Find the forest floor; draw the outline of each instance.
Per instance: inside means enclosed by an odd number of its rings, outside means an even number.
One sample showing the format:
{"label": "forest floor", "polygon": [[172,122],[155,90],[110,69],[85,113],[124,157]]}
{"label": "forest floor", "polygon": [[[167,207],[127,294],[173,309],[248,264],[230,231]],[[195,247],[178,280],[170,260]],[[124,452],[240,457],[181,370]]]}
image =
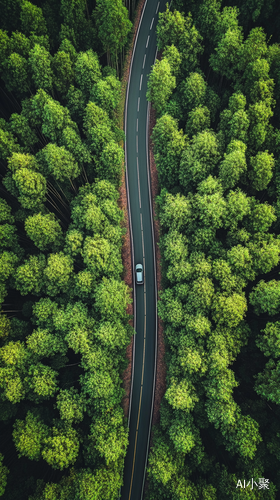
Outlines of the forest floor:
{"label": "forest floor", "polygon": [[[156,260],[157,284],[157,295],[160,289],[161,279],[159,240],[159,221],[155,219],[155,199],[158,193],[158,177],[155,163],[151,138],[152,131],[156,121],[155,111],[151,107],[149,126],[149,152],[153,213]],[[164,360],[165,347],[164,347],[163,324],[158,317],[158,325],[157,360],[155,394],[154,401],[153,417],[152,424],[159,423],[159,415],[160,403],[165,391],[166,385],[166,368]],[[120,192],[120,207],[124,210],[126,233],[124,237],[122,253],[122,258],[124,266],[124,282],[131,288],[133,288],[133,276],[131,252],[131,242],[130,237],[126,186],[124,172]],[[129,402],[131,383],[133,344],[133,336],[126,350],[126,356],[128,360],[128,365],[123,374],[123,384],[125,391],[125,395],[122,402],[125,415],[128,419]],[[123,94],[124,100],[129,76],[129,72],[134,44],[141,15],[145,0],[140,0],[138,4],[134,23],[133,36],[126,59],[124,74],[122,81],[123,87]],[[127,313],[133,315],[133,303],[127,307]],[[160,58],[160,53],[157,57]],[[134,324],[132,319],[131,324]]]}

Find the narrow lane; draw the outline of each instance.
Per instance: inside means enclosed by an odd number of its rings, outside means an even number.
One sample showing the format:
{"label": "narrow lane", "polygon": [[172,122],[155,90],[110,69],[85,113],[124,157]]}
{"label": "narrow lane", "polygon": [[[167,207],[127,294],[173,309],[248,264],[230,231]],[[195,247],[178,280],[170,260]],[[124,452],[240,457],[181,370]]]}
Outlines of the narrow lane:
{"label": "narrow lane", "polygon": [[159,12],[165,9],[164,0],[146,0],[138,30],[131,67],[131,71],[127,91],[125,119],[127,184],[130,209],[130,219],[132,231],[133,266],[138,263],[143,263],[144,271],[144,285],[134,285],[134,307],[136,335],[134,341],[134,363],[132,387],[132,396],[130,402],[129,429],[129,445],[124,467],[124,485],[121,492],[121,500],[141,500],[143,496],[143,491],[148,448],[149,442],[155,378],[157,314],[155,260],[153,227],[151,213],[151,198],[148,166],[147,129],[148,104],[146,98],[148,76],[155,59],[156,49],[156,27]]}

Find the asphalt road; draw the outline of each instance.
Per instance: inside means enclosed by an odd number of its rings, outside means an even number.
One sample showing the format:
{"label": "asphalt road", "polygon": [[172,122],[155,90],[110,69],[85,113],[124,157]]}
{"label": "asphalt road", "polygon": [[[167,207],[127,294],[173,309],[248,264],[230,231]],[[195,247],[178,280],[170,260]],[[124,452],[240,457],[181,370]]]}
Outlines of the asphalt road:
{"label": "asphalt road", "polygon": [[121,491],[121,500],[139,500],[143,498],[143,491],[150,433],[155,381],[157,319],[156,278],[152,219],[151,214],[151,196],[149,184],[149,177],[147,153],[147,120],[148,104],[146,97],[148,76],[154,63],[156,52],[156,27],[159,12],[165,10],[165,0],[146,0],[134,49],[134,55],[131,65],[130,80],[128,86],[125,118],[127,183],[129,199],[133,246],[133,265],[143,262],[144,270],[144,285],[134,285],[134,312],[136,319],[134,346],[134,367],[129,424],[129,443],[124,470],[124,485]]}

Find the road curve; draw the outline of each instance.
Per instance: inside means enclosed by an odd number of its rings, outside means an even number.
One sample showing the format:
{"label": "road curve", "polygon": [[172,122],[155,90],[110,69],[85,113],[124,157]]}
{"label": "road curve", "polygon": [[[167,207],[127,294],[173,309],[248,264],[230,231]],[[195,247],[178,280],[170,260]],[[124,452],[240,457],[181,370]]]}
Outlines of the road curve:
{"label": "road curve", "polygon": [[148,149],[148,125],[149,107],[146,98],[148,76],[155,60],[156,50],[156,26],[159,12],[164,10],[165,6],[164,0],[146,0],[143,9],[134,46],[126,97],[125,118],[125,135],[126,177],[132,248],[132,258],[133,270],[136,263],[143,263],[144,271],[144,285],[134,285],[134,322],[136,333],[134,340],[131,394],[129,410],[129,444],[124,467],[124,485],[121,491],[121,500],[141,500],[143,496],[153,405],[155,381],[157,337],[157,295],[154,238],[149,170]]}

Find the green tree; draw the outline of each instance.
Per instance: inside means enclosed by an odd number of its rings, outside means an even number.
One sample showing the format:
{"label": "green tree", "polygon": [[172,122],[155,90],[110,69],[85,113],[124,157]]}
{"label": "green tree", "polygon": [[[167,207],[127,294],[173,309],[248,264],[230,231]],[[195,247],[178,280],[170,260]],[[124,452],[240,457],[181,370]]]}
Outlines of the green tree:
{"label": "green tree", "polygon": [[171,406],[175,409],[180,410],[184,410],[187,412],[191,411],[194,407],[196,402],[199,400],[196,394],[195,389],[193,385],[190,381],[185,378],[179,381],[172,377],[171,383],[166,392],[165,397]]}
{"label": "green tree", "polygon": [[270,315],[274,315],[279,312],[280,302],[280,282],[276,280],[271,280],[268,282],[263,281],[265,280],[260,280],[253,290],[249,295],[249,300],[251,305],[253,305],[255,313],[258,315],[262,313],[267,313]]}
{"label": "green tree", "polygon": [[187,191],[193,186],[204,180],[213,170],[220,158],[219,147],[218,141],[216,135],[211,131],[206,130],[193,137],[188,147],[183,151],[180,163],[180,170],[179,175],[180,183],[185,190]]}
{"label": "green tree", "polygon": [[99,179],[106,179],[117,187],[119,187],[121,181],[122,175],[124,168],[124,150],[115,141],[111,141],[105,145],[101,153],[99,161],[96,164],[96,173]]}
{"label": "green tree", "polygon": [[43,274],[46,264],[46,260],[44,254],[39,254],[38,256],[32,255],[27,259],[25,260],[23,264],[18,267],[15,273],[15,285],[16,289],[20,291],[21,295],[27,295],[28,293],[32,293],[36,295],[40,294],[42,288],[44,284]]}
{"label": "green tree", "polygon": [[199,106],[203,106],[205,100],[206,92],[207,85],[202,75],[193,71],[180,85],[179,89],[181,101],[184,108],[186,112],[189,112],[195,108]]}
{"label": "green tree", "polygon": [[44,274],[46,285],[46,291],[49,296],[54,296],[62,292],[66,292],[71,285],[73,272],[73,261],[71,257],[66,255],[62,252],[57,253],[53,253],[49,255],[46,266],[44,270]]}
{"label": "green tree", "polygon": [[71,121],[70,116],[68,109],[64,107],[56,101],[50,98],[48,98],[44,104],[41,115],[42,121],[42,130],[43,134],[47,137],[53,142],[58,142],[61,137],[62,133],[66,127],[71,126],[76,128],[73,122]]}
{"label": "green tree", "polygon": [[180,159],[186,143],[186,139],[183,134],[183,131],[178,129],[177,121],[169,115],[164,115],[158,119],[153,131],[152,137],[155,147],[155,159],[158,169],[159,179],[161,186],[170,189],[178,184],[178,174]]}
{"label": "green tree", "polygon": [[8,130],[4,130],[2,127],[2,122],[0,125],[0,158],[5,161],[6,161],[9,156],[14,152],[19,152],[21,149],[15,137]]}
{"label": "green tree", "polygon": [[113,140],[114,140],[114,135],[111,129],[111,123],[107,114],[103,109],[99,107],[93,102],[89,102],[86,107],[84,117],[84,129],[88,142],[89,146],[91,150],[94,154],[100,155],[105,145]]}
{"label": "green tree", "polygon": [[64,146],[73,156],[77,163],[80,165],[85,163],[90,164],[91,162],[91,156],[89,151],[86,145],[84,144],[77,131],[76,131],[70,126],[63,127],[63,128],[59,143],[60,146]]}
{"label": "green tree", "polygon": [[245,154],[246,150],[246,145],[240,141],[234,140],[229,143],[227,149],[227,153],[224,154],[224,160],[220,163],[219,168],[219,176],[225,189],[229,189],[235,187],[238,182],[247,169],[246,158]]}
{"label": "green tree", "polygon": [[131,331],[129,327],[123,325],[120,321],[115,321],[114,323],[107,321],[103,321],[105,322],[100,323],[99,327],[95,330],[94,335],[97,340],[108,349],[116,350],[117,349],[122,349],[127,346],[130,340],[133,331]]}
{"label": "green tree", "polygon": [[93,87],[98,81],[101,77],[101,72],[100,65],[97,54],[90,49],[85,52],[80,52],[77,57],[74,68],[75,79],[79,86],[85,97],[88,98]]}
{"label": "green tree", "polygon": [[95,295],[95,308],[102,318],[109,320],[111,319],[116,320],[117,318],[124,319],[127,306],[131,301],[129,294],[129,290],[123,281],[119,281],[112,279],[103,278],[101,284],[96,288]]}
{"label": "green tree", "polygon": [[120,100],[121,94],[121,83],[114,75],[109,75],[103,79],[100,79],[93,87],[90,95],[90,99],[107,112],[108,116],[112,119],[114,118],[114,113]]}
{"label": "green tree", "polygon": [[62,242],[62,232],[61,227],[59,223],[55,218],[54,214],[44,214],[39,213],[32,216],[27,217],[25,221],[25,229],[27,234],[37,247],[42,251],[48,249],[57,249],[61,246]]}
{"label": "green tree", "polygon": [[29,372],[29,387],[33,390],[35,394],[41,397],[49,399],[50,397],[54,396],[55,392],[58,390],[56,376],[57,378],[58,373],[48,366],[41,363],[37,363],[36,365],[31,365]]}
{"label": "green tree", "polygon": [[47,34],[47,29],[45,20],[41,8],[33,4],[27,0],[23,0],[21,4],[21,10],[20,17],[22,30],[24,34],[28,36],[33,33],[39,36]]}
{"label": "green tree", "polygon": [[53,176],[56,180],[61,181],[68,179],[75,179],[79,174],[79,167],[72,154],[63,146],[60,147],[55,144],[50,143],[41,150],[38,156],[39,161],[41,161],[46,170],[46,173]]}
{"label": "green tree", "polygon": [[69,228],[66,234],[65,239],[65,248],[64,252],[69,255],[73,257],[76,257],[80,252],[81,254],[83,239],[83,234],[77,229],[73,229],[70,225]]}
{"label": "green tree", "polygon": [[8,173],[3,182],[5,186],[12,194],[16,195],[23,208],[34,210],[42,209],[43,204],[46,199],[46,180],[44,176],[27,168],[20,168],[10,177]]}
{"label": "green tree", "polygon": [[267,322],[265,328],[261,330],[261,334],[256,338],[256,344],[263,352],[265,356],[270,356],[274,358],[280,357],[280,322],[278,321],[273,323],[271,322]]}
{"label": "green tree", "polygon": [[1,453],[0,455],[0,496],[3,496],[5,492],[5,490],[7,483],[7,477],[10,471],[9,470],[3,463],[4,457]]}
{"label": "green tree", "polygon": [[255,280],[256,275],[253,269],[253,259],[251,254],[248,248],[240,244],[232,246],[230,250],[227,251],[227,259],[230,265],[234,272],[242,278],[248,280]]}
{"label": "green tree", "polygon": [[169,193],[168,193],[166,189],[162,189],[160,196],[157,197],[157,201],[159,209],[160,215],[161,227],[166,231],[170,230],[175,229],[180,232],[185,232],[192,217],[192,211],[191,204],[190,200],[178,192],[175,196]]}
{"label": "green tree", "polygon": [[160,114],[164,109],[164,107],[176,86],[176,78],[172,75],[171,68],[167,59],[163,58],[161,61],[157,60],[151,71],[148,82],[148,90],[146,96],[149,101],[151,101],[157,113]]}
{"label": "green tree", "polygon": [[50,332],[48,329],[39,328],[33,331],[32,334],[27,337],[26,342],[27,347],[37,356],[41,358],[53,356],[58,353],[62,354],[66,354],[68,348],[64,340],[58,335]]}
{"label": "green tree", "polygon": [[158,48],[161,52],[165,47],[173,45],[177,48],[182,57],[182,65],[186,72],[194,70],[198,64],[198,59],[203,50],[202,43],[202,38],[194,25],[190,13],[186,18],[178,10],[170,11],[168,4],[167,4],[165,12],[159,14],[159,21],[157,25],[157,36]]}
{"label": "green tree", "polygon": [[91,433],[90,437],[95,441],[95,447],[104,459],[107,466],[111,463],[115,462],[124,456],[128,445],[128,431],[124,428],[122,411],[119,409],[113,413],[109,412],[109,419],[106,414],[106,418],[102,417],[96,419],[93,425],[91,425]]}
{"label": "green tree", "polygon": [[250,158],[251,171],[249,173],[249,177],[252,183],[253,188],[257,190],[262,190],[266,189],[273,176],[274,160],[273,154],[269,154],[267,150],[266,151],[258,152],[256,156]]}
{"label": "green tree", "polygon": [[25,116],[21,114],[14,113],[10,116],[9,123],[9,128],[12,133],[17,137],[25,153],[33,152],[34,146],[39,140],[36,134],[32,129],[29,124],[28,120]]}
{"label": "green tree", "polygon": [[53,78],[53,82],[56,89],[62,94],[66,94],[69,88],[74,82],[74,73],[73,64],[70,57],[69,53],[62,51],[58,51],[54,56],[52,62]]}
{"label": "green tree", "polygon": [[205,129],[210,129],[210,113],[209,109],[205,106],[197,106],[188,113],[188,117],[185,130],[187,135],[191,136],[195,135],[201,132]]}
{"label": "green tree", "polygon": [[245,225],[251,233],[267,233],[272,224],[276,221],[275,209],[267,203],[260,204],[262,203],[257,202],[253,199],[251,203],[251,209],[250,214],[246,221]]}
{"label": "green tree", "polygon": [[279,379],[279,373],[280,363],[278,360],[277,364],[272,358],[266,364],[263,372],[258,373],[255,377],[256,381],[254,388],[257,394],[262,397],[279,405],[280,400]]}
{"label": "green tree", "polygon": [[176,77],[179,75],[180,71],[180,67],[182,60],[182,58],[176,46],[175,45],[171,45],[165,47],[162,54],[163,58],[167,60],[170,66],[172,74]]}
{"label": "green tree", "polygon": [[0,55],[0,63],[2,64],[5,59],[10,55],[11,49],[11,44],[10,39],[7,32],[1,29],[0,32],[0,48],[1,46]]}
{"label": "green tree", "polygon": [[55,408],[59,409],[60,417],[63,421],[64,420],[70,424],[73,422],[77,423],[82,421],[84,417],[84,413],[86,409],[86,401],[84,396],[78,393],[78,390],[72,387],[69,389],[60,389],[59,393],[57,394]]}
{"label": "green tree", "polygon": [[197,194],[195,194],[192,200],[192,210],[194,217],[201,225],[210,227],[214,229],[217,229],[223,226],[223,221],[226,210],[226,202],[222,194],[222,189],[220,181],[210,176],[199,184]]}
{"label": "green tree", "polygon": [[257,152],[262,146],[265,142],[268,130],[269,120],[273,116],[273,112],[270,106],[265,102],[265,101],[261,100],[253,104],[249,105],[249,108],[248,112],[250,121],[249,136],[249,142],[254,151]]}
{"label": "green tree", "polygon": [[19,54],[23,57],[27,58],[29,54],[31,47],[31,43],[28,37],[27,37],[22,33],[18,31],[14,32],[12,32],[10,40],[10,43],[11,51]]}
{"label": "green tree", "polygon": [[216,294],[213,300],[213,317],[214,321],[218,324],[224,324],[230,327],[235,327],[242,321],[247,310],[247,303],[245,298],[243,294],[234,293],[228,297],[226,293],[222,294]]}
{"label": "green tree", "polygon": [[16,420],[14,426],[13,434],[13,438],[19,457],[25,456],[32,460],[38,461],[41,457],[41,453],[45,442],[49,434],[49,429],[37,415],[31,411],[28,411],[25,420]]}
{"label": "green tree", "polygon": [[85,239],[82,255],[84,262],[89,269],[95,277],[99,278],[103,275],[112,276],[110,277],[118,278],[122,270],[122,265],[116,257],[116,249],[106,239],[96,235],[94,238],[87,236]]}
{"label": "green tree", "polygon": [[113,3],[109,0],[97,0],[95,9],[93,14],[95,21],[99,38],[102,44],[104,52],[106,52],[108,65],[113,64],[118,69],[118,61],[117,56],[126,43],[128,35],[132,28],[132,24],[128,17],[128,12],[121,0],[117,0]]}
{"label": "green tree", "polygon": [[80,89],[76,89],[73,85],[70,85],[68,92],[66,96],[66,100],[67,106],[71,114],[72,119],[76,121],[79,125],[83,121],[84,109],[86,105],[86,100],[84,96],[82,91]]}
{"label": "green tree", "polygon": [[238,188],[235,190],[230,190],[226,198],[227,203],[226,208],[226,212],[224,216],[224,227],[227,228],[236,229],[241,222],[245,216],[249,215],[251,211],[251,207],[250,198],[246,196],[246,194]]}
{"label": "green tree", "polygon": [[7,59],[5,59],[2,65],[3,70],[2,77],[5,83],[6,87],[9,91],[13,91],[20,96],[29,90],[30,92],[30,87],[31,83],[29,75],[27,60],[18,53],[13,52]]}
{"label": "green tree", "polygon": [[33,82],[36,89],[43,89],[47,91],[51,91],[53,84],[53,73],[51,67],[51,57],[50,53],[46,49],[46,48],[36,43],[29,53],[29,58],[28,60]]}
{"label": "green tree", "polygon": [[2,280],[6,280],[11,276],[14,274],[16,267],[17,264],[19,259],[18,259],[17,255],[12,252],[8,251],[3,251],[0,255],[0,279]]}
{"label": "green tree", "polygon": [[76,484],[77,498],[84,500],[90,500],[94,498],[98,498],[98,496],[104,500],[110,500],[118,495],[119,490],[122,484],[122,480],[121,476],[116,469],[97,468],[95,473],[93,474],[91,469],[82,469],[78,472]]}
{"label": "green tree", "polygon": [[44,447],[42,451],[42,457],[52,468],[62,470],[74,464],[77,458],[79,451],[79,445],[80,445],[77,431],[70,427],[63,430],[58,429],[54,427],[52,430],[52,435],[47,437],[44,442]]}
{"label": "green tree", "polygon": [[239,58],[239,52],[242,46],[243,36],[240,27],[234,28],[229,28],[219,41],[215,49],[215,53],[210,55],[209,62],[214,71],[221,75],[226,77],[231,80],[235,81],[238,66]]}

